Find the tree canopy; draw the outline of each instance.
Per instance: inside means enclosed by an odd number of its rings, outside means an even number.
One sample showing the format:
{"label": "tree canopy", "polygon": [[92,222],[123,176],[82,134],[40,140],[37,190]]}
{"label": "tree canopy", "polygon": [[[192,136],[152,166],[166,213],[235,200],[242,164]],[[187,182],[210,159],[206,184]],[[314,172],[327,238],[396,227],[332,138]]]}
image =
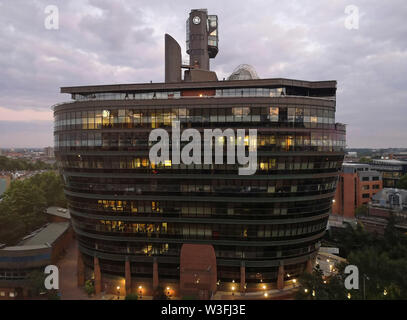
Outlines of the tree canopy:
{"label": "tree canopy", "polygon": [[8,171],[29,170],[43,170],[52,169],[54,166],[46,163],[40,160],[33,162],[21,159],[11,159],[4,156],[0,156],[0,172],[1,170]]}
{"label": "tree canopy", "polygon": [[16,180],[12,182],[9,189],[3,194],[3,198],[0,204],[0,243],[10,244],[14,244],[20,239],[37,228],[41,227],[46,221],[45,209],[49,206],[57,206],[66,207],[66,201],[63,191],[63,184],[59,175],[53,172],[45,172],[24,180]]}
{"label": "tree canopy", "polygon": [[337,265],[338,272],[324,279],[322,272],[318,266],[313,270],[312,274],[304,274],[298,279],[301,286],[297,293],[297,299],[407,299],[407,236],[394,228],[395,221],[392,216],[389,220],[383,237],[366,232],[363,228],[359,226],[355,229],[349,227],[336,240],[343,256],[347,258],[347,264],[356,266],[358,267],[359,277],[359,289],[347,290],[343,284],[347,275],[344,272],[346,264]]}
{"label": "tree canopy", "polygon": [[407,174],[406,174],[400,178],[397,183],[397,188],[402,189],[406,189],[407,191]]}

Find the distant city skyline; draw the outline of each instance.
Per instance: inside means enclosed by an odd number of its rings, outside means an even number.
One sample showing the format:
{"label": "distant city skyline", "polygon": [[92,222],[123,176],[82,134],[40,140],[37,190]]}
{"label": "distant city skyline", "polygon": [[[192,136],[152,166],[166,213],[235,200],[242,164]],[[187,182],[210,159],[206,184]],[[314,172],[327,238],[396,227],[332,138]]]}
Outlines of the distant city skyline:
{"label": "distant city skyline", "polygon": [[338,81],[336,121],[347,124],[347,145],[351,148],[407,148],[407,133],[405,129],[407,92],[404,87],[407,79],[407,27],[405,23],[407,8],[403,1],[351,1],[360,11],[359,29],[348,30],[345,26],[347,1],[254,1],[250,2],[234,1],[232,7],[228,1],[187,1],[167,2],[87,0],[53,1],[59,10],[59,30],[47,30],[44,25],[48,1],[0,1],[0,139],[0,148],[44,147],[53,146],[53,120],[52,105],[70,99],[69,95],[58,93],[61,86],[117,83],[164,82],[164,33],[170,33],[179,40],[185,61],[185,15],[193,8],[207,7],[209,11],[217,13],[220,19],[219,54],[211,66],[220,79],[229,76],[238,64],[245,63],[252,65],[261,78],[285,78]]}

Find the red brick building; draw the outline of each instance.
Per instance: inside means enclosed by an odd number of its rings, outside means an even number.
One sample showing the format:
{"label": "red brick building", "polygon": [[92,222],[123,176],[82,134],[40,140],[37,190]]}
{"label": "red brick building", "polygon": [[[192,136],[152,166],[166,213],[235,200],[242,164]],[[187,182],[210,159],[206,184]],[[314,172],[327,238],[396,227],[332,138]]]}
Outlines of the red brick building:
{"label": "red brick building", "polygon": [[375,194],[383,188],[382,177],[379,172],[371,170],[369,164],[344,163],[339,178],[335,196],[332,207],[332,214],[340,215],[347,218],[355,218],[355,209],[363,205],[367,205],[374,194]]}

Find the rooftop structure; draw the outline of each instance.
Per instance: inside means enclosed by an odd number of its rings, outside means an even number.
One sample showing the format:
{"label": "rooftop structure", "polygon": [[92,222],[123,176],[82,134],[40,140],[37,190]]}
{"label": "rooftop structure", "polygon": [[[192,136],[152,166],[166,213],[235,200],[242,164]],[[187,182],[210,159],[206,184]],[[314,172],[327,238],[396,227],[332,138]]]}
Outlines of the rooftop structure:
{"label": "rooftop structure", "polygon": [[23,246],[52,245],[62,234],[68,230],[70,226],[70,222],[61,222],[57,223],[50,223],[43,228],[38,232],[33,234],[28,238],[27,238],[18,245]]}
{"label": "rooftop structure", "polygon": [[381,172],[383,177],[383,186],[386,188],[393,188],[397,186],[397,182],[403,175],[407,174],[407,161],[398,160],[392,159],[373,159],[371,165],[373,170]]}

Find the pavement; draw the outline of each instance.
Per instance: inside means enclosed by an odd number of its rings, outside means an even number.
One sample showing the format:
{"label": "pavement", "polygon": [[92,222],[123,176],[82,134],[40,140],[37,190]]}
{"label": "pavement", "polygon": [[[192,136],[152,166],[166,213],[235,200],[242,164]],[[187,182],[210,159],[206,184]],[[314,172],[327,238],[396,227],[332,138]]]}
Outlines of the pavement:
{"label": "pavement", "polygon": [[78,252],[76,239],[71,244],[67,247],[65,255],[58,261],[57,265],[59,269],[59,283],[60,287],[59,291],[61,295],[61,300],[95,300],[97,297],[89,297],[85,292],[83,288],[77,288],[77,256]]}

